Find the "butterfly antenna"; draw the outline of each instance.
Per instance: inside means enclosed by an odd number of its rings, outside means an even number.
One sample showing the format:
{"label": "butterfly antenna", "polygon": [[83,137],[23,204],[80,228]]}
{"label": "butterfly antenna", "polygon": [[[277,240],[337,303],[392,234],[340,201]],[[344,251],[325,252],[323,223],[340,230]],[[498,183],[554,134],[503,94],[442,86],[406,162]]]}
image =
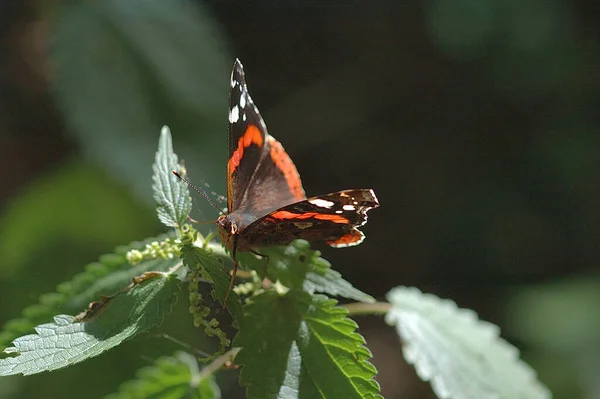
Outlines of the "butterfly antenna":
{"label": "butterfly antenna", "polygon": [[203,197],[214,207],[219,211],[219,213],[223,214],[222,210],[206,193],[201,190],[197,188],[189,181],[185,178],[183,177],[177,172],[173,170],[172,173],[178,178]]}

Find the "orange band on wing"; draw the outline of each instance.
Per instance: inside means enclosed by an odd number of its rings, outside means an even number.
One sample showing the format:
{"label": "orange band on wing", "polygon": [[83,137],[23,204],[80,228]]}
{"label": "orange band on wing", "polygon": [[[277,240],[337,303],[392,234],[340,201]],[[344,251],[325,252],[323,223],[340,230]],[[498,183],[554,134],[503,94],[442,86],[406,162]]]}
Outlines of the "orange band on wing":
{"label": "orange band on wing", "polygon": [[246,148],[253,144],[257,145],[258,147],[262,147],[263,143],[263,137],[257,126],[253,125],[249,125],[243,135],[238,140],[238,145],[228,162],[227,169],[228,176],[227,179],[228,212],[232,212],[233,190],[233,175],[240,163],[243,157],[245,148]]}
{"label": "orange band on wing", "polygon": [[326,220],[331,221],[335,223],[345,224],[349,224],[350,222],[348,219],[338,215],[324,214],[319,213],[315,212],[310,212],[299,214],[287,211],[276,211],[271,214],[270,217],[280,220],[295,219],[307,219],[312,218],[322,220]]}
{"label": "orange band on wing", "polygon": [[359,244],[363,241],[365,237],[363,233],[358,230],[355,229],[335,240],[327,241],[327,244],[333,247],[343,247],[354,246]]}
{"label": "orange band on wing", "polygon": [[229,160],[228,165],[228,174],[232,175],[233,173],[239,165],[244,153],[245,148],[246,148],[253,144],[257,145],[260,148],[263,144],[263,137],[260,131],[257,126],[253,125],[249,125],[243,135],[239,138],[237,147]]}
{"label": "orange band on wing", "polygon": [[296,200],[300,200],[304,199],[305,195],[299,175],[295,166],[288,154],[285,151],[283,147],[280,143],[270,136],[269,138],[270,150],[270,155],[277,168],[283,173],[290,191]]}

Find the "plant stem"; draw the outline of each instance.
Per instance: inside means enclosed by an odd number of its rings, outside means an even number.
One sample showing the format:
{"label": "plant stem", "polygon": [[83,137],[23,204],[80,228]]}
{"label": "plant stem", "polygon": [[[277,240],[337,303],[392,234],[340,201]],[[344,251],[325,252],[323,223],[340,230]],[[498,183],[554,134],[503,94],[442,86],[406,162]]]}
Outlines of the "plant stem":
{"label": "plant stem", "polygon": [[383,315],[392,309],[392,305],[386,302],[362,303],[355,303],[341,305],[348,310],[350,316],[363,315]]}
{"label": "plant stem", "polygon": [[205,367],[201,371],[198,376],[200,380],[201,380],[213,374],[221,368],[228,362],[232,361],[241,349],[241,348],[237,347],[231,349],[222,355],[218,357]]}

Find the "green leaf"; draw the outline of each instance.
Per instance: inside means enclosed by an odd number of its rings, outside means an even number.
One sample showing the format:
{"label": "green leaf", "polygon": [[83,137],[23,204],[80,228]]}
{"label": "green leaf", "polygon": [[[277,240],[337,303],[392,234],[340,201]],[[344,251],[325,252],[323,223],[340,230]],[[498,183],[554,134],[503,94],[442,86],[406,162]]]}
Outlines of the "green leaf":
{"label": "green leaf", "polygon": [[179,287],[179,280],[173,275],[155,272],[149,272],[133,280],[132,284],[120,293],[97,304],[84,314],[77,317],[62,315],[56,316],[54,322],[36,327],[36,333],[18,338],[13,342],[14,347],[5,348],[5,353],[17,356],[0,359],[0,376],[20,374],[29,375],[59,369],[88,359],[114,347],[126,340],[161,323],[165,315],[169,313],[174,305]]}
{"label": "green leaf", "polygon": [[332,269],[328,261],[320,257],[320,251],[312,250],[308,241],[298,239],[286,246],[276,246],[263,248],[259,251],[268,257],[268,265],[264,259],[257,259],[255,255],[248,253],[239,254],[238,258],[240,262],[256,271],[261,277],[266,275],[273,281],[279,281],[285,286],[298,289],[302,289],[310,293],[319,292],[351,299],[367,303],[375,302],[374,298],[352,286],[352,284],[342,278],[340,273]]}
{"label": "green leaf", "polygon": [[170,131],[168,127],[164,126],[161,132],[158,149],[153,166],[153,186],[154,198],[158,204],[157,211],[159,220],[168,227],[180,227],[184,224],[192,206],[192,200],[187,185],[177,179],[172,172],[173,170],[178,171],[182,169],[179,164],[177,155],[173,151],[172,140]]}
{"label": "green leaf", "polygon": [[[175,131],[187,133],[187,147],[194,149],[203,148],[203,158],[196,162],[198,167],[206,169],[221,158],[224,150],[220,140],[206,140],[211,134],[226,127],[228,77],[233,57],[226,56],[224,39],[208,8],[186,1],[165,2],[157,0],[126,2],[118,0],[68,2],[59,7],[52,43],[52,64],[56,66],[53,86],[57,104],[84,152],[120,179],[124,179],[141,198],[149,197],[150,191],[146,183],[147,167],[154,152],[153,137],[157,127],[167,124]],[[185,158],[192,158],[190,150]]]}
{"label": "green leaf", "polygon": [[430,381],[434,392],[441,398],[481,399],[491,397],[505,399],[527,399],[550,398],[551,395],[547,388],[536,379],[536,375],[532,368],[518,358],[518,349],[499,337],[499,328],[493,324],[478,320],[474,311],[458,308],[454,302],[422,293],[417,288],[399,287],[389,292],[387,296],[393,308],[386,316],[386,322],[395,327],[403,343],[404,358],[415,367],[418,375],[425,381]]}
{"label": "green leaf", "polygon": [[111,295],[129,284],[133,278],[147,271],[166,271],[175,265],[180,260],[176,259],[157,259],[144,261],[132,267],[126,258],[126,253],[132,249],[141,249],[153,242],[168,240],[171,235],[165,235],[155,238],[150,238],[142,242],[136,242],[117,248],[113,254],[108,254],[100,257],[99,261],[86,266],[85,271],[74,276],[72,280],[60,284],[57,288],[57,292],[42,295],[37,304],[26,307],[22,313],[23,317],[9,321],[4,325],[0,334],[0,346],[5,347],[15,338],[33,331],[34,326],[50,321],[60,308],[60,312],[77,313],[86,308],[90,302],[94,301],[103,296]]}
{"label": "green leaf", "polygon": [[233,345],[243,347],[235,360],[241,367],[240,382],[247,387],[248,399],[295,398],[381,398],[378,385],[373,379],[377,370],[367,361],[372,355],[364,345],[364,338],[355,331],[357,326],[354,321],[346,317],[346,310],[335,306],[336,302],[322,295],[311,296],[305,292],[293,290],[282,296],[272,290],[251,298],[244,308],[247,328],[242,328]]}
{"label": "green leaf", "polygon": [[[230,278],[229,274],[225,272],[223,266],[212,253],[205,249],[199,248],[184,240],[184,244],[182,248],[181,253],[184,264],[192,270],[197,269],[199,265],[207,274],[208,276],[215,284],[214,289],[216,292],[216,296],[222,304],[226,293],[229,286]],[[244,322],[243,312],[238,295],[232,291],[229,295],[227,302],[227,308],[240,328],[243,326]]]}
{"label": "green leaf", "polygon": [[242,252],[237,255],[239,261],[242,265],[256,271],[260,277],[267,277],[272,281],[278,281],[287,287],[301,289],[304,283],[306,277],[306,273],[313,268],[312,264],[320,253],[310,249],[310,244],[304,240],[296,240],[285,246],[272,246],[260,248],[260,253],[265,256],[261,258],[249,252]]}
{"label": "green leaf", "polygon": [[304,290],[310,293],[318,292],[325,293],[332,296],[337,296],[355,300],[360,302],[369,303],[374,303],[375,299],[371,296],[355,288],[347,281],[342,278],[340,273],[332,269],[326,269],[322,274],[313,272],[309,272],[304,283]]}
{"label": "green leaf", "polygon": [[340,273],[332,269],[330,263],[317,255],[321,254],[317,251],[313,251],[315,252],[311,260],[311,271],[307,273],[304,283],[304,290],[310,293],[319,292],[328,294],[332,296],[338,296],[366,303],[374,303],[375,299],[371,296],[353,287],[352,284],[342,278]]}
{"label": "green leaf", "polygon": [[221,392],[212,375],[203,373],[199,370],[198,363],[195,357],[185,352],[179,352],[172,356],[158,358],[153,365],[139,370],[137,374],[137,379],[125,382],[120,387],[118,392],[107,396],[103,399],[157,398],[166,399],[217,399],[221,398]]}

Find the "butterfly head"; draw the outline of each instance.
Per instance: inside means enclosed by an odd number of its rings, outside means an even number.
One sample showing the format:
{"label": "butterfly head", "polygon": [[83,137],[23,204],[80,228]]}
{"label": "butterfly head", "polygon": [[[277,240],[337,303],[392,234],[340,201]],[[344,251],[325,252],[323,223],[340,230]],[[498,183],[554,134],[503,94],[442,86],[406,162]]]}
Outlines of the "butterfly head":
{"label": "butterfly head", "polygon": [[239,229],[237,223],[230,218],[225,214],[219,217],[216,222],[220,237],[221,240],[224,246],[230,250],[233,248],[234,238],[238,233]]}

